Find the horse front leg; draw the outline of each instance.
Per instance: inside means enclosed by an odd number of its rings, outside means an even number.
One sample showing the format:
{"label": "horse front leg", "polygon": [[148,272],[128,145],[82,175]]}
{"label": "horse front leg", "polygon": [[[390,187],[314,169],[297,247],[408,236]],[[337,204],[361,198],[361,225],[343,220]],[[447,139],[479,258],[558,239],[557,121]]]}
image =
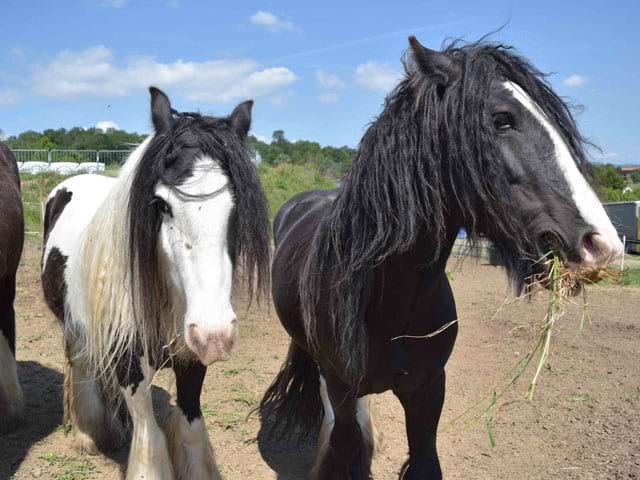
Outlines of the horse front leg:
{"label": "horse front leg", "polygon": [[357,399],[351,387],[343,383],[335,377],[329,376],[320,378],[320,391],[325,412],[319,440],[318,451],[315,464],[309,476],[314,480],[365,480],[371,478],[371,462],[374,449],[374,429],[369,416],[367,398]]}
{"label": "horse front leg", "polygon": [[17,368],[15,356],[15,315],[13,305],[13,295],[15,288],[11,291],[0,291],[0,296],[6,296],[5,302],[0,299],[0,432],[10,430],[21,421],[24,415],[24,398],[17,374]]}
{"label": "horse front leg", "polygon": [[155,370],[148,364],[148,360],[144,356],[133,361],[120,381],[121,385],[121,390],[133,424],[133,431],[126,476],[126,480],[149,480],[154,479],[171,480],[175,478],[173,467],[170,459],[165,436],[155,420],[150,386]]}
{"label": "horse front leg", "polygon": [[169,450],[177,480],[215,480],[222,479],[215,460],[214,452],[209,440],[202,414],[200,404],[201,391],[207,368],[198,362],[193,362],[186,365],[178,365],[174,366],[177,388],[177,406],[171,409],[166,423],[165,430],[168,441]]}
{"label": "horse front leg", "polygon": [[400,480],[442,480],[442,473],[438,457],[436,442],[437,429],[444,402],[445,392],[445,373],[443,369],[435,378],[431,378],[415,389],[398,391],[393,390],[404,408],[407,434],[409,447],[409,457],[403,466],[400,475]]}

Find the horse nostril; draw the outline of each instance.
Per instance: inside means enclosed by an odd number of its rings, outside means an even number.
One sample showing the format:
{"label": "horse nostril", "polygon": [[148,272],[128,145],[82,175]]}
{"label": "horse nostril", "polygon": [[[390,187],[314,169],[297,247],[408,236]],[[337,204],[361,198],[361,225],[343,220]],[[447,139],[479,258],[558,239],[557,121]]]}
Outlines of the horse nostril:
{"label": "horse nostril", "polygon": [[603,236],[597,233],[592,232],[584,235],[582,242],[582,250],[583,260],[586,262],[595,264],[598,266],[608,263],[612,254],[612,248]]}
{"label": "horse nostril", "polygon": [[237,322],[237,318],[233,318],[231,321],[232,326],[233,325],[237,325],[238,321]]}

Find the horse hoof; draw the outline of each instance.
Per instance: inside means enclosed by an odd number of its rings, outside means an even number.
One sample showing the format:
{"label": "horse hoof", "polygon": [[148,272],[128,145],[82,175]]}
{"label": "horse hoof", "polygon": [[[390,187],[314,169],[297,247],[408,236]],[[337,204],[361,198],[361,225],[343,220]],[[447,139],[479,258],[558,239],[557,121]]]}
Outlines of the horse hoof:
{"label": "horse hoof", "polygon": [[76,430],[73,434],[73,445],[75,449],[84,454],[97,455],[101,450],[96,443],[92,437],[85,433]]}

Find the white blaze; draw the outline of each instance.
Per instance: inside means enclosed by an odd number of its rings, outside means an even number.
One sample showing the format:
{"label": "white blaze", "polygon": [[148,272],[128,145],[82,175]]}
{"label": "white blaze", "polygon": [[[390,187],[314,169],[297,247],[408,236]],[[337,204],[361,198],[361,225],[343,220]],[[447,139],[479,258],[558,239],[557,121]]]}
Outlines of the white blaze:
{"label": "white blaze", "polygon": [[508,81],[503,84],[512,94],[533,116],[543,127],[550,137],[554,145],[556,161],[570,189],[575,204],[582,218],[593,227],[595,233],[600,234],[610,251],[610,259],[620,256],[624,250],[617,233],[598,198],[579,170],[575,161],[566,143],[558,131],[551,123],[546,115],[541,109],[520,86],[513,82]]}
{"label": "white blaze", "polygon": [[216,163],[211,158],[204,158],[195,162],[193,175],[175,189],[160,184],[156,189],[156,195],[166,201],[172,208],[173,218],[164,218],[161,230],[160,241],[174,285],[179,291],[184,301],[184,326],[186,343],[200,358],[204,364],[226,359],[237,334],[237,324],[230,300],[233,274],[227,238],[229,217],[234,204],[227,177]]}

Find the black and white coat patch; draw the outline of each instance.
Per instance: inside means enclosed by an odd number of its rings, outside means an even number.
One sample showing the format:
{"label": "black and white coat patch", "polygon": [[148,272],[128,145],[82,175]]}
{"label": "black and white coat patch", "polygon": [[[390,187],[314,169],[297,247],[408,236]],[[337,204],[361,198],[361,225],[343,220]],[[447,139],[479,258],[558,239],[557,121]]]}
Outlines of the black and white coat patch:
{"label": "black and white coat patch", "polygon": [[[47,203],[42,268],[42,282],[46,301],[63,326],[68,365],[65,371],[65,415],[71,422],[77,447],[87,451],[104,450],[122,443],[122,426],[114,410],[123,398],[133,423],[132,443],[127,472],[128,479],[155,478],[203,479],[220,478],[201,414],[199,399],[207,365],[229,358],[238,333],[238,324],[231,302],[234,267],[239,254],[253,279],[256,270],[259,286],[263,287],[269,259],[266,200],[244,146],[250,123],[252,102],[241,103],[227,118],[205,117],[195,113],[181,114],[174,112],[165,94],[151,87],[151,108],[155,132],[129,156],[117,179],[84,174],[65,180],[50,193]],[[169,365],[175,370],[179,406],[172,411],[163,431],[156,422],[151,401],[151,384],[157,368]]]}

